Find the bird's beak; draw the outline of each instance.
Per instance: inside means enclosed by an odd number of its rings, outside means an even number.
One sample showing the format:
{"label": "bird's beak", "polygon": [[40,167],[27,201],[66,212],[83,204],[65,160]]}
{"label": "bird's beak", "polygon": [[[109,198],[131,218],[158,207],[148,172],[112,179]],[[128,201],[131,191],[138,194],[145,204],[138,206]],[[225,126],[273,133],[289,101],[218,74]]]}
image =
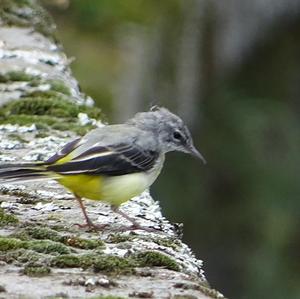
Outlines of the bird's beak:
{"label": "bird's beak", "polygon": [[201,159],[204,164],[206,164],[207,163],[205,159],[202,155],[194,146],[195,145],[191,145],[188,150],[189,150],[189,153],[197,158]]}

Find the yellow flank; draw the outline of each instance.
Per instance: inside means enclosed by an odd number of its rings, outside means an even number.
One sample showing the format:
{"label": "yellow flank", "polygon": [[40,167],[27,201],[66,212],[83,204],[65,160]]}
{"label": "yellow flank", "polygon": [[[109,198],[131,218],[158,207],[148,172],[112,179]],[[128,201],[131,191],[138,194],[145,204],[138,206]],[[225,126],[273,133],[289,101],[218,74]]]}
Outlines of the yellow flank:
{"label": "yellow flank", "polygon": [[64,175],[57,181],[60,183],[72,192],[78,196],[94,200],[102,200],[102,184],[101,179],[99,176],[95,176],[82,174],[77,174],[79,175]]}
{"label": "yellow flank", "polygon": [[58,179],[58,182],[75,194],[81,197],[94,200],[100,200],[117,206],[142,193],[152,182],[146,173],[135,173],[126,175],[109,177],[105,176],[86,175],[82,174],[74,175],[65,175]]}
{"label": "yellow flank", "polygon": [[72,158],[71,154],[68,154],[68,155],[56,161],[54,164],[62,164],[68,162],[72,160]]}
{"label": "yellow flank", "polygon": [[[60,175],[56,180],[65,187],[75,194],[83,198],[94,200],[104,201],[112,205],[118,206],[135,196],[139,195],[153,183],[159,174],[163,165],[164,157],[162,155],[151,171],[115,176],[96,175],[86,174]],[[56,162],[57,164],[66,162],[71,159],[69,155]]]}

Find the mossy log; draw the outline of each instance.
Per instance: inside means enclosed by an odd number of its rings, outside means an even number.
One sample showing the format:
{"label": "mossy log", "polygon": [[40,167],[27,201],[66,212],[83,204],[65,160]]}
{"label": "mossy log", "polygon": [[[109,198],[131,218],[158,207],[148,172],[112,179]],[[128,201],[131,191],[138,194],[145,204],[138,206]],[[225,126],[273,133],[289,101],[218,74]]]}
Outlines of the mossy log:
{"label": "mossy log", "polygon": [[[122,220],[112,213],[107,205],[97,202],[86,202],[87,208],[95,222],[110,223],[110,228],[102,232],[87,232],[73,225],[81,219],[80,210],[70,193],[53,181],[45,183],[36,181],[29,184],[0,185],[0,291],[5,298],[88,298],[224,298],[221,294],[210,288],[203,274],[201,261],[196,259],[189,248],[180,239],[180,227],[169,222],[162,216],[158,205],[147,192],[132,200],[122,208],[144,225],[157,228],[160,233],[152,233],[141,231],[116,233],[112,231],[122,224]],[[1,0],[0,6],[0,162],[45,160],[65,142],[97,126],[102,125],[103,116],[99,108],[93,107],[93,100],[81,93],[76,80],[72,77],[68,60],[54,36],[54,25],[46,11],[33,0]]]}

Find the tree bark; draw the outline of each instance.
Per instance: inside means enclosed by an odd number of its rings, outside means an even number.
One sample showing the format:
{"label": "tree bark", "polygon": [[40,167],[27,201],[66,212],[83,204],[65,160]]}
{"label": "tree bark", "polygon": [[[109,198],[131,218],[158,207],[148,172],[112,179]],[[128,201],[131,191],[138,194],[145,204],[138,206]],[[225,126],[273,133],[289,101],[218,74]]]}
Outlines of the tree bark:
{"label": "tree bark", "polygon": [[[100,202],[87,201],[86,205],[91,218],[98,223],[109,223],[110,227],[102,232],[87,232],[73,224],[83,221],[80,210],[72,195],[55,182],[34,181],[29,183],[0,185],[0,290],[5,298],[42,298],[48,296],[59,297],[84,298],[96,296],[111,296],[143,298],[224,298],[220,293],[210,288],[203,274],[202,261],[196,259],[190,249],[180,239],[181,230],[180,226],[172,224],[162,216],[158,203],[146,191],[121,208],[143,225],[157,228],[160,233],[152,233],[141,231],[117,233],[113,231],[123,224],[123,219],[111,212],[108,206]],[[73,77],[69,68],[69,61],[54,36],[54,25],[47,13],[34,0],[1,0],[0,7],[0,159],[1,164],[9,162],[45,160],[59,149],[63,144],[97,126],[101,125],[101,112],[93,106],[93,100],[81,93],[77,82]]]}

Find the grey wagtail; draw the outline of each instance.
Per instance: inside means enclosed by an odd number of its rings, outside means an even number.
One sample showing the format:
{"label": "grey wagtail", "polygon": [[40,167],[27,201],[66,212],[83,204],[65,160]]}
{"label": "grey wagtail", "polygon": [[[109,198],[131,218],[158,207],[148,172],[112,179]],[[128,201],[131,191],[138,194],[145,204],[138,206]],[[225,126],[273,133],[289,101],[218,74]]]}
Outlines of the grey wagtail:
{"label": "grey wagtail", "polygon": [[124,124],[110,125],[94,129],[81,138],[76,139],[68,143],[53,156],[44,162],[31,163],[9,164],[0,166],[0,182],[19,182],[44,178],[47,179],[52,178],[72,192],[79,203],[86,221],[85,227],[101,229],[105,226],[94,225],[87,214],[82,198],[103,201],[111,205],[112,210],[120,214],[132,223],[131,229],[141,228],[134,220],[119,210],[119,206],[133,197],[139,195],[155,181],[162,169],[166,153],[172,151],[180,151],[191,154],[205,162],[203,157],[194,146],[191,135],[187,127],[180,118],[165,108],[159,107],[153,107],[150,111],[138,113]]}

